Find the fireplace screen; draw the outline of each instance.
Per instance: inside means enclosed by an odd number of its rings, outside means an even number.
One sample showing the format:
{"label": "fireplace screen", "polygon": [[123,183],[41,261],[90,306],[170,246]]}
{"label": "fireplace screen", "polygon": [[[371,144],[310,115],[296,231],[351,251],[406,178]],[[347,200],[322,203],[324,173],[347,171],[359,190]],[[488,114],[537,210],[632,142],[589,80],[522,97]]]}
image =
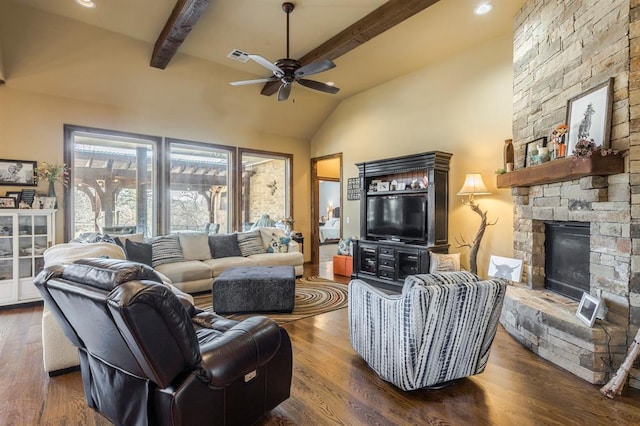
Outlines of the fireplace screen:
{"label": "fireplace screen", "polygon": [[589,268],[590,252],[590,224],[582,222],[545,222],[545,287],[575,300],[580,300],[583,292],[590,293],[590,272]]}

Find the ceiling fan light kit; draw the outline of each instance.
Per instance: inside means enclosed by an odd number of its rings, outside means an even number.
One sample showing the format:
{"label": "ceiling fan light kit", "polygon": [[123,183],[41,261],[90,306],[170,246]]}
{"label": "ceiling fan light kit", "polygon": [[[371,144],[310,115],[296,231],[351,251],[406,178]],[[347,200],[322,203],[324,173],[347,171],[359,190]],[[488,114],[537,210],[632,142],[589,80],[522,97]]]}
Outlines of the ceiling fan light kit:
{"label": "ceiling fan light kit", "polygon": [[[278,101],[285,101],[290,97],[292,83],[297,83],[308,88],[326,93],[333,94],[337,93],[340,89],[334,86],[317,81],[304,78],[334,68],[335,64],[331,60],[327,59],[319,60],[303,66],[300,62],[289,57],[289,15],[294,9],[294,4],[290,2],[286,2],[282,4],[282,9],[286,14],[286,57],[278,60],[274,63],[257,54],[247,54],[248,58],[268,69],[273,73],[273,77],[259,79],[231,82],[230,85],[237,86],[251,84],[266,83],[280,81],[281,84],[278,90]],[[233,52],[228,57],[236,58],[231,56]],[[235,51],[243,52],[236,49]]]}

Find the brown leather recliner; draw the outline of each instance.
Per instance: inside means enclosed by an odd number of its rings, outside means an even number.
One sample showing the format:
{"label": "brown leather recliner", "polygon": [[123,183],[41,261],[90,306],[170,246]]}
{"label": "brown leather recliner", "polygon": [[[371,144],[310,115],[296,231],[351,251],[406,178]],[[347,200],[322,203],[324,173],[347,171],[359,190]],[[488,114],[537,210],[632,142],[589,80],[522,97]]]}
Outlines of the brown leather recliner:
{"label": "brown leather recliner", "polygon": [[152,269],[142,264],[112,259],[83,259],[73,264],[45,269],[34,282],[68,338],[79,350],[82,378],[87,404],[116,424],[143,425],[250,424],[289,397],[292,371],[292,351],[288,333],[269,318],[257,316],[238,322],[200,311],[177,297],[163,284]]}

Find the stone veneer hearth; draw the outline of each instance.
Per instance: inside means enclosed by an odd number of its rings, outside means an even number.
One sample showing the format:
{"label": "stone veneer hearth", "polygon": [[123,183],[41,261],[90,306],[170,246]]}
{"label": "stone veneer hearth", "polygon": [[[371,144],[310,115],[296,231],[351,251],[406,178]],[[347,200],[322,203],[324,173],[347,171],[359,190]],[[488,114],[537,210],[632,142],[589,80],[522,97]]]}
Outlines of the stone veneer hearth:
{"label": "stone veneer hearth", "polygon": [[[525,266],[525,285],[509,288],[501,323],[508,332],[533,351],[592,383],[606,383],[611,369],[605,362],[611,352],[614,365],[619,365],[627,352],[628,302],[619,294],[625,294],[629,279],[630,256],[628,174],[620,174],[609,177],[587,177],[574,181],[513,189],[514,201],[514,256],[523,259]],[[591,293],[606,300],[608,311],[606,319],[601,326],[590,328],[574,315],[579,303],[544,289],[545,269],[545,220],[590,222],[590,259]],[[607,346],[608,335],[612,339]]]}
{"label": "stone veneer hearth", "polygon": [[[640,323],[640,0],[611,0],[604,2],[584,2],[577,0],[529,0],[514,20],[514,109],[513,138],[516,151],[516,167],[523,167],[525,143],[550,134],[555,126],[565,122],[567,101],[613,76],[614,80],[614,96],[611,132],[611,147],[626,151],[625,172],[607,177],[591,176],[567,182],[511,188],[514,205],[514,257],[524,259],[523,285],[509,287],[501,321],[509,333],[539,355],[593,383],[604,383],[621,363]],[[586,222],[590,224],[590,293],[601,298],[609,309],[605,320],[590,328],[574,317],[578,303],[544,289],[544,220]],[[614,366],[606,365],[610,352]],[[631,378],[631,386],[640,387],[640,383]],[[637,369],[631,376],[639,376]]]}

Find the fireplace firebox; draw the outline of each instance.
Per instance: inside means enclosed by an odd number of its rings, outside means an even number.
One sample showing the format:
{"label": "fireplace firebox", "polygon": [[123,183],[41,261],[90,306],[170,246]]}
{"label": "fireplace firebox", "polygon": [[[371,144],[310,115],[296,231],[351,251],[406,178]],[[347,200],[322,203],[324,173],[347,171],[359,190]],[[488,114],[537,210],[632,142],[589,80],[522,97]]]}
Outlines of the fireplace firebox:
{"label": "fireplace firebox", "polygon": [[563,295],[575,300],[580,300],[583,292],[590,293],[590,224],[583,222],[545,222],[545,288]]}

